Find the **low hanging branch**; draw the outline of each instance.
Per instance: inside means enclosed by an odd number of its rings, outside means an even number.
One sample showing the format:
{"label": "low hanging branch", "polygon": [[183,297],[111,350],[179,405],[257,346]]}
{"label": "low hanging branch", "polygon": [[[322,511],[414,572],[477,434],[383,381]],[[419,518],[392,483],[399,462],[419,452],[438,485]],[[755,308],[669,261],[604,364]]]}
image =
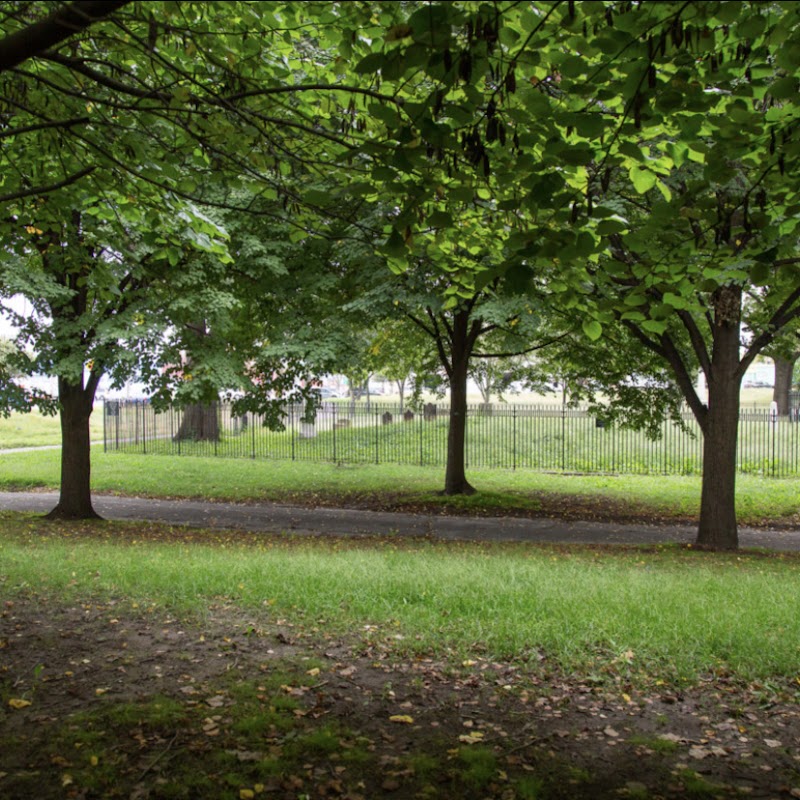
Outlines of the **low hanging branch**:
{"label": "low hanging branch", "polygon": [[131,0],[77,0],[59,9],[44,19],[26,27],[0,40],[0,72],[10,69],[56,45],[127,5]]}

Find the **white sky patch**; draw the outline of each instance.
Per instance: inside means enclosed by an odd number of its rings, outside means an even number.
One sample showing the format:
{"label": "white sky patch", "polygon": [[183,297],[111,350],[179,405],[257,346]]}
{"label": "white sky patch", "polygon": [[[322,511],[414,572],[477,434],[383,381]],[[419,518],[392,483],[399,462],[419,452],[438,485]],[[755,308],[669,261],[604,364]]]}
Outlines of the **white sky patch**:
{"label": "white sky patch", "polygon": [[0,338],[13,339],[18,332],[16,327],[12,325],[7,316],[3,313],[3,309],[7,308],[23,316],[28,316],[32,311],[32,307],[30,302],[20,295],[16,295],[4,301],[0,305]]}

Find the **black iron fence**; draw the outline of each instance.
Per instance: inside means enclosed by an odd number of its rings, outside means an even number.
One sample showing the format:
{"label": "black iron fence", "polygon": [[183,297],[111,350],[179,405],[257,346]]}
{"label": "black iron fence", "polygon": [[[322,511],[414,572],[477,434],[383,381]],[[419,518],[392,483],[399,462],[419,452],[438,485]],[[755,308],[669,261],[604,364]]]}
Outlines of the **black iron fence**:
{"label": "black iron fence", "polygon": [[[134,453],[284,459],[342,463],[389,463],[444,466],[447,452],[448,406],[429,404],[419,411],[404,410],[395,404],[325,403],[312,422],[305,421],[303,406],[286,406],[282,431],[269,431],[258,414],[234,415],[228,403],[200,409],[172,409],[158,414],[147,401],[105,402],[104,413],[104,450]],[[643,433],[614,425],[605,425],[586,411],[559,405],[498,405],[469,406],[466,439],[467,466],[593,473],[694,474],[702,470],[702,436],[690,413],[684,417],[685,429],[669,421],[662,423],[660,438],[653,440]],[[742,472],[778,477],[800,476],[800,422],[796,413],[781,418],[766,410],[742,410],[739,423],[738,466]]]}

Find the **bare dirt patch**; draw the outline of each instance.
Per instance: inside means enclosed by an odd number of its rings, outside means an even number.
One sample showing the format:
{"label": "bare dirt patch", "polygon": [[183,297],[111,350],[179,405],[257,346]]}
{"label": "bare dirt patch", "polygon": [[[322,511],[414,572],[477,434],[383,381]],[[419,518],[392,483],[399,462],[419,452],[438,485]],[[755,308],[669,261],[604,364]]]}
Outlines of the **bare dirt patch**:
{"label": "bare dirt patch", "polygon": [[230,606],[211,607],[207,619],[188,621],[125,602],[64,604],[31,595],[6,601],[0,612],[0,794],[9,798],[351,798],[567,798],[800,797],[800,713],[795,686],[742,686],[720,675],[696,687],[600,685],[548,670],[546,663],[514,664],[478,659],[455,663],[427,657],[399,658],[392,633],[368,627],[343,642],[320,630],[295,628],[265,612],[253,615]]}

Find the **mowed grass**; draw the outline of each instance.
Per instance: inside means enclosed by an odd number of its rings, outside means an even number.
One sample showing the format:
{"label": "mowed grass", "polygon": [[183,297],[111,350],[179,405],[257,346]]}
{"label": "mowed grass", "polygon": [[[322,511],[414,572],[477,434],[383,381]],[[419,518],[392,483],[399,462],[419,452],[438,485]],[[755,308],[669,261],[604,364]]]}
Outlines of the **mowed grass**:
{"label": "mowed grass", "polygon": [[[462,510],[503,512],[507,508],[538,509],[544,495],[562,497],[566,506],[587,498],[599,504],[605,500],[624,506],[625,510],[679,518],[696,516],[699,510],[700,480],[698,476],[639,476],[571,475],[489,469],[468,471],[468,476],[479,493],[471,497],[445,497],[438,494],[443,485],[443,469],[393,465],[341,466],[308,462],[221,459],[186,456],[158,456],[106,453],[94,448],[92,482],[94,491],[162,497],[241,501],[326,501],[333,497],[344,502],[368,498],[372,503],[384,497],[394,502],[437,504]],[[796,479],[773,479],[742,475],[737,478],[737,508],[742,525],[797,518],[800,507],[800,482]],[[0,455],[0,489],[58,488],[60,455],[56,450]]]}
{"label": "mowed grass", "polygon": [[[46,416],[35,411],[28,414],[13,413],[7,418],[0,416],[0,450],[24,447],[31,447],[60,445],[61,439],[60,421],[58,416]],[[90,435],[93,441],[102,441],[103,435],[103,422],[102,413],[94,413],[90,420]]]}
{"label": "mowed grass", "polygon": [[112,599],[144,609],[155,606],[186,615],[202,615],[211,607],[224,606],[247,619],[285,620],[314,635],[349,636],[386,644],[400,655],[429,653],[458,665],[472,655],[527,663],[530,670],[565,670],[602,683],[609,680],[692,682],[708,674],[745,680],[796,679],[800,660],[800,563],[795,556],[717,555],[667,548],[647,551],[414,541],[310,539],[197,531],[131,523],[54,524],[30,515],[0,514],[0,583],[6,598],[31,591],[70,603]]}

